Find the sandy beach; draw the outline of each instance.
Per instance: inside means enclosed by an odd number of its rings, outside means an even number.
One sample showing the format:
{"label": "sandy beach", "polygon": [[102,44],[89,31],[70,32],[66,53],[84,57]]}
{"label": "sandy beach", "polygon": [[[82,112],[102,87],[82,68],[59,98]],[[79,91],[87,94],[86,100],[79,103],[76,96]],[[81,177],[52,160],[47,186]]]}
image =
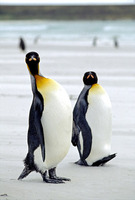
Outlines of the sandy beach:
{"label": "sandy beach", "polygon": [[24,59],[26,55],[17,48],[17,42],[12,45],[0,41],[1,48],[0,51],[0,200],[64,200],[91,200],[97,200],[101,199],[106,200],[135,200],[135,113],[134,109],[135,103],[135,46],[121,46],[117,49],[112,46],[98,46],[94,48],[88,44],[85,45],[75,42],[68,43],[48,42],[43,43],[40,41],[36,44],[29,42],[27,46],[27,52],[33,50],[37,51],[40,55],[41,59],[40,67],[42,74],[47,77],[53,78],[63,85],[70,97],[73,107],[78,96],[83,86],[82,77],[85,72],[91,70],[96,72],[99,78],[99,83],[105,88],[109,95],[112,103],[113,118],[112,139],[112,153],[117,153],[117,157],[102,167],[82,167],[74,164],[79,158],[77,150],[72,145],[67,156],[57,167],[57,175],[68,177],[72,180],[63,184],[48,184],[43,182],[39,173],[32,172],[26,179],[19,181],[17,179],[23,168],[23,161],[27,152],[27,141],[28,115],[32,99],[32,95],[29,74]]}

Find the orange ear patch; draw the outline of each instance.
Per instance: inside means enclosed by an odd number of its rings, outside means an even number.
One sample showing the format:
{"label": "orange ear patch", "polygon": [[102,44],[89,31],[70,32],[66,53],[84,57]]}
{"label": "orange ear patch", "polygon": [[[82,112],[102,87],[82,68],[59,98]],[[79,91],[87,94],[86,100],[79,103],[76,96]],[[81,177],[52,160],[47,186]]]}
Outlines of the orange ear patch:
{"label": "orange ear patch", "polygon": [[37,59],[35,58],[30,58],[29,61],[33,61],[31,60],[37,61]]}
{"label": "orange ear patch", "polygon": [[30,58],[29,61],[32,61],[32,58]]}
{"label": "orange ear patch", "polygon": [[89,75],[93,78],[95,77],[93,75]]}
{"label": "orange ear patch", "polygon": [[88,80],[91,75],[88,75],[87,78]]}

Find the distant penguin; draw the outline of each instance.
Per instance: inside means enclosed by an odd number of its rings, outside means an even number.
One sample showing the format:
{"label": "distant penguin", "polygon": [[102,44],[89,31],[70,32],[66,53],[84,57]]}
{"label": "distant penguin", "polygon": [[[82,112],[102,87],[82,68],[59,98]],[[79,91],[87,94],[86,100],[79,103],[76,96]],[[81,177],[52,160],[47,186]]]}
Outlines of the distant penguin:
{"label": "distant penguin", "polygon": [[71,143],[72,127],[72,112],[71,103],[68,95],[64,89],[60,84],[53,80],[42,76],[39,72],[39,64],[40,60],[39,55],[35,52],[31,52],[26,55],[26,61],[27,65],[30,75],[33,95],[33,99],[29,115],[28,143],[28,153],[24,161],[25,168],[21,174],[18,179],[22,179],[27,176],[30,172],[35,171],[40,173],[42,177],[44,182],[51,183],[64,183],[64,181],[69,181],[70,179],[59,177],[56,176],[56,167],[64,158],[67,154]]}
{"label": "distant penguin", "polygon": [[21,36],[19,43],[19,48],[23,51],[25,51],[26,50],[26,46],[24,41],[22,37]]}
{"label": "distant penguin", "polygon": [[35,45],[38,41],[40,37],[39,35],[35,37],[34,41]]}
{"label": "distant penguin", "polygon": [[97,39],[99,38],[95,37],[93,39],[93,45],[94,47],[97,46]]}
{"label": "distant penguin", "polygon": [[85,73],[83,79],[84,87],[79,96],[75,105],[73,112],[73,127],[72,144],[78,148],[80,159],[76,164],[90,166],[98,166],[103,165],[110,160],[114,158],[117,155],[115,154],[110,155],[111,149],[111,145],[112,123],[112,116],[111,103],[108,95],[101,85],[99,85],[97,76],[95,72],[90,71]]}
{"label": "distant penguin", "polygon": [[114,43],[114,47],[117,48],[119,47],[119,43],[118,42],[117,37],[114,37],[113,39]]}

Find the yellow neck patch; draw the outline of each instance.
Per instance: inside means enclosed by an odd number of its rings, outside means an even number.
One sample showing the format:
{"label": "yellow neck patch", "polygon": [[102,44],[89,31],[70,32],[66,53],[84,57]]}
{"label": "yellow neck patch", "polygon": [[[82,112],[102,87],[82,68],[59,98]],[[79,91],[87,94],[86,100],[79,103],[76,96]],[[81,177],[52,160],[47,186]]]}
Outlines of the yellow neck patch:
{"label": "yellow neck patch", "polygon": [[37,88],[38,91],[43,95],[47,92],[54,90],[58,88],[58,83],[51,79],[47,78],[44,77],[39,75],[35,75],[36,84]]}
{"label": "yellow neck patch", "polygon": [[101,85],[97,84],[93,84],[89,91],[90,92],[97,94],[98,92],[98,94],[102,94],[106,92],[105,91],[103,87]]}

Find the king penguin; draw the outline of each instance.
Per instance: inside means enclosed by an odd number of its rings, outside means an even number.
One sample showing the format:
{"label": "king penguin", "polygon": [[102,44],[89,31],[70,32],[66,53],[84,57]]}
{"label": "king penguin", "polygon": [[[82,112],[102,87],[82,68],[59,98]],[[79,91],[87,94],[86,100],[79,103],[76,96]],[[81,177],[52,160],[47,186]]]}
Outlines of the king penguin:
{"label": "king penguin", "polygon": [[72,109],[70,100],[68,95],[64,89],[60,84],[53,80],[45,77],[40,74],[39,70],[39,66],[40,58],[37,52],[29,52],[26,56],[26,62],[30,75],[33,95],[33,99],[29,115],[28,141],[28,152],[24,162],[25,167],[18,179],[22,179],[26,176],[33,171],[39,172],[42,177],[44,182],[51,183],[64,183],[64,181],[70,181],[70,179],[59,177],[56,176],[56,167],[64,158],[67,154],[71,143],[72,127]]}
{"label": "king penguin", "polygon": [[98,84],[98,78],[95,72],[91,71],[85,73],[83,78],[84,86],[78,98],[73,111],[73,125],[72,144],[77,147],[79,153],[80,159],[76,164],[88,166],[99,166],[103,165],[110,160],[114,158],[117,154],[110,154],[111,150],[111,145],[112,123],[112,116],[111,103],[108,95],[101,85]]}

